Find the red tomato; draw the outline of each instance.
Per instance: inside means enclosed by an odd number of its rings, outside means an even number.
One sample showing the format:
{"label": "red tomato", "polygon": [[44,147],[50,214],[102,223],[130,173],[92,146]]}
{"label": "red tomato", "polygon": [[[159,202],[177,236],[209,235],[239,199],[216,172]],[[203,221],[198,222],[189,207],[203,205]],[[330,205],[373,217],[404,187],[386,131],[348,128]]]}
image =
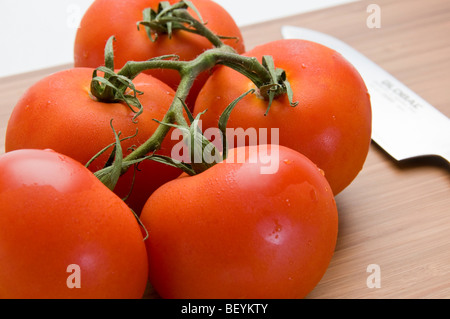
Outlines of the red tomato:
{"label": "red tomato", "polygon": [[[137,124],[132,123],[134,114],[125,103],[104,103],[96,101],[90,94],[90,84],[93,68],[75,68],[55,73],[39,81],[29,88],[16,105],[9,120],[6,135],[5,148],[6,152],[18,149],[29,148],[42,149],[49,148],[66,155],[85,164],[102,149],[114,141],[114,135],[110,124],[111,118],[115,130],[122,133],[121,137],[133,136],[138,129],[137,136],[122,143],[124,153],[129,153],[128,147],[141,144],[149,138],[158,125],[153,119],[162,120],[175,95],[174,91],[164,83],[146,74],[140,74],[133,82],[138,90],[144,93],[138,96],[145,110],[137,119]],[[134,190],[126,202],[138,214],[148,197],[157,187],[181,174],[177,169],[155,162],[146,161],[140,165],[136,175]],[[116,189],[117,194],[123,197],[129,193],[133,175],[132,168],[120,179]],[[95,172],[104,166],[110,152],[106,152],[88,168]],[[168,138],[162,145],[161,153],[169,155],[173,142]]]}
{"label": "red tomato", "polygon": [[[120,68],[127,62],[131,60],[138,61],[143,61],[154,57],[171,54],[179,55],[181,60],[191,60],[204,51],[212,47],[211,43],[202,36],[179,30],[175,31],[171,38],[163,34],[159,35],[157,41],[152,43],[142,25],[138,31],[136,23],[143,20],[143,10],[147,8],[157,9],[160,0],[96,0],[86,12],[82,19],[76,35],[74,51],[74,62],[76,67],[97,67],[104,64],[104,49],[106,42],[110,36],[114,35],[117,40],[114,44],[115,60],[116,67]],[[240,30],[228,12],[215,2],[208,0],[192,0],[193,3],[210,30],[216,34],[224,36],[238,37],[238,41],[234,39],[224,40],[225,43],[233,47],[240,53],[244,52],[243,38]],[[160,79],[175,89],[179,82],[179,74],[172,70],[152,70],[147,72]],[[205,72],[196,80],[186,104],[193,106],[197,94],[209,74]],[[190,8],[189,10],[194,18],[199,18]],[[178,2],[178,0],[169,0],[171,4]]]}
{"label": "red tomato", "polygon": [[301,154],[280,145],[278,153],[273,147],[267,154],[259,145],[231,150],[228,159],[197,175],[190,177],[184,175],[162,186],[150,197],[143,210],[141,220],[149,232],[149,237],[146,243],[149,261],[149,278],[156,291],[164,298],[302,298],[312,290],[324,274],[333,254],[337,237],[338,224],[337,211],[333,195],[328,183],[315,164]]}
{"label": "red tomato", "polygon": [[[335,195],[339,193],[351,183],[363,167],[371,141],[371,110],[370,99],[365,85],[357,70],[338,53],[322,45],[302,40],[280,40],[260,45],[244,55],[258,58],[260,62],[263,55],[272,55],[276,67],[285,70],[293,92],[293,100],[300,102],[295,108],[291,107],[287,96],[283,95],[275,99],[266,117],[267,102],[256,94],[245,96],[232,111],[227,128],[275,128],[279,129],[279,143],[303,153],[323,169]],[[219,117],[228,104],[254,85],[249,79],[233,70],[223,66],[216,70],[202,89],[196,102],[194,114],[208,109],[202,117],[202,128],[217,127]]]}
{"label": "red tomato", "polygon": [[146,287],[148,269],[146,251],[140,227],[131,211],[122,200],[107,188],[88,170],[75,160],[50,150],[19,150],[5,154],[0,157],[0,208],[0,298],[142,298]]}

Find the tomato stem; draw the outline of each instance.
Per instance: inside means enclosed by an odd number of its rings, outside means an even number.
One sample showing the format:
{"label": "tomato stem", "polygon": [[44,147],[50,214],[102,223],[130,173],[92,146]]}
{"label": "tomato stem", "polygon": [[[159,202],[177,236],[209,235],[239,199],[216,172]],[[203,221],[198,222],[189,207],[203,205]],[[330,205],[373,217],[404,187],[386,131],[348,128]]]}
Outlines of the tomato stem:
{"label": "tomato stem", "polygon": [[[190,61],[180,61],[176,55],[161,56],[145,61],[129,61],[115,74],[112,45],[113,37],[108,40],[105,50],[105,66],[95,69],[91,86],[91,93],[99,100],[105,102],[125,101],[134,112],[133,106],[138,107],[137,116],[143,111],[137,96],[140,92],[135,89],[132,80],[143,71],[154,69],[169,69],[178,71],[181,78],[174,98],[164,117],[151,137],[123,159],[121,163],[122,174],[126,172],[128,168],[142,159],[152,158],[150,153],[155,152],[161,147],[162,142],[174,125],[187,131],[194,132],[186,120],[184,113],[186,99],[196,78],[203,72],[209,70],[218,65],[230,67],[250,79],[255,85],[259,96],[269,101],[266,116],[273,100],[278,96],[287,94],[292,106],[296,105],[292,100],[292,93],[284,71],[275,67],[273,60],[270,56],[265,56],[261,64],[255,57],[247,57],[239,54],[231,47],[223,43],[220,36],[215,35],[207,28],[203,22],[195,19],[188,13],[187,8],[191,3],[186,0],[171,6],[163,5],[156,11],[144,11],[144,20],[139,22],[138,26],[143,25],[150,36],[162,31],[172,32],[173,28],[196,33],[206,37],[215,47],[205,51],[194,59]],[[97,70],[105,73],[104,79],[97,75]],[[134,92],[131,96],[124,93],[130,89]],[[202,142],[204,147],[212,147],[206,142]]]}
{"label": "tomato stem", "polygon": [[[149,153],[159,149],[163,140],[171,129],[171,127],[165,124],[176,124],[189,129],[189,124],[187,123],[183,112],[184,108],[183,105],[197,76],[204,71],[210,69],[216,65],[216,58],[221,55],[214,50],[216,49],[212,49],[205,52],[195,59],[189,62],[181,61],[176,61],[171,67],[176,63],[177,67],[172,68],[178,70],[181,76],[181,79],[176,92],[175,97],[161,122],[164,123],[159,125],[151,137],[137,148],[124,159],[124,162],[132,161],[144,156]],[[144,70],[146,62],[129,62],[131,66],[127,67],[130,71],[135,65],[135,70]],[[146,64],[147,67],[152,67],[153,65]],[[124,167],[124,172],[129,167]],[[226,50],[221,48],[215,50]]]}
{"label": "tomato stem", "polygon": [[[147,156],[149,153],[157,151],[160,147],[162,142],[174,124],[187,130],[191,129],[184,116],[184,103],[197,76],[201,73],[212,68],[217,65],[222,65],[230,67],[243,74],[253,81],[258,88],[262,88],[269,86],[276,85],[278,89],[282,85],[270,83],[273,81],[278,81],[277,77],[272,74],[264,65],[259,63],[257,59],[252,57],[246,57],[238,54],[229,46],[224,45],[219,48],[215,48],[208,50],[201,54],[195,59],[190,61],[167,61],[163,60],[140,62],[128,62],[119,73],[130,77],[134,77],[136,72],[141,72],[150,68],[159,68],[165,65],[169,68],[177,70],[180,73],[181,79],[174,98],[169,109],[152,136],[137,148],[124,159],[122,163],[132,163],[140,158]],[[123,165],[123,173],[132,165]],[[272,89],[272,100],[276,94]],[[206,167],[202,165],[196,165],[202,169]],[[197,169],[195,173],[200,173]]]}

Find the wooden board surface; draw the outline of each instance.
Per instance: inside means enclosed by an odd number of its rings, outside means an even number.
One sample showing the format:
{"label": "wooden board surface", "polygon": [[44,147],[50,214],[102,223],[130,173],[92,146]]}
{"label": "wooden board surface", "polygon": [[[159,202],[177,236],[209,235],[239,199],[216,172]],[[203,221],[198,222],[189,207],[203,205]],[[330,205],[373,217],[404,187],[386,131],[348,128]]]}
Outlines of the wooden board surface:
{"label": "wooden board surface", "polygon": [[[448,163],[437,158],[427,158],[396,162],[377,146],[372,144],[365,166],[354,182],[336,198],[339,211],[339,236],[335,254],[324,277],[308,298],[450,298],[450,173]],[[280,27],[285,24],[302,26],[331,34],[347,42],[375,61],[445,114],[450,117],[450,36],[450,2],[446,0],[401,0],[382,0],[375,2],[381,7],[381,28],[369,29],[366,23],[369,13],[365,10],[371,2],[361,1],[327,9],[246,27],[242,29],[247,49],[272,40],[281,39]],[[4,152],[4,136],[9,115],[20,95],[33,83],[45,75],[70,66],[70,65],[0,79],[0,153]],[[380,270],[380,288],[369,288],[366,281],[371,274],[367,269],[368,265],[378,265]]]}

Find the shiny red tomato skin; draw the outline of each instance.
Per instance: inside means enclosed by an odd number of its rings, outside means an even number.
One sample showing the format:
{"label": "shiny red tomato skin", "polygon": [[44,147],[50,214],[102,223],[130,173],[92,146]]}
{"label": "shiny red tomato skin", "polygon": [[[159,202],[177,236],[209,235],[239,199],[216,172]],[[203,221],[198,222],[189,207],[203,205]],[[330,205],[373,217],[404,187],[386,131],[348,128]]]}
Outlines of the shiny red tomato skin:
{"label": "shiny red tomato skin", "polygon": [[[0,156],[0,265],[0,298],[40,299],[57,298],[142,298],[147,282],[147,258],[141,230],[133,214],[123,201],[107,188],[88,170],[75,160],[50,150],[17,150]],[[79,265],[79,288],[70,288],[67,284],[68,278],[73,272],[68,265]]]}
{"label": "shiny red tomato skin", "polygon": [[[110,122],[116,131],[121,133],[121,138],[132,136],[137,132],[137,136],[121,143],[125,154],[131,153],[129,148],[140,145],[152,135],[158,125],[153,119],[161,120],[172,102],[175,92],[164,83],[146,74],[141,74],[132,81],[138,90],[144,93],[138,96],[144,109],[143,113],[136,119],[136,125],[132,120],[135,115],[125,103],[101,103],[90,95],[90,85],[93,69],[89,68],[73,68],[51,74],[32,85],[23,95],[14,108],[8,123],[5,142],[5,152],[25,148],[44,149],[49,148],[75,159],[84,164],[106,146],[114,142],[114,135]],[[136,172],[135,185],[127,202],[135,212],[139,213],[148,197],[159,186],[181,174],[177,169],[159,163],[147,161],[139,166],[140,170]],[[120,197],[124,197],[130,192],[134,169],[130,169],[120,180],[115,190]],[[110,151],[100,156],[89,168],[95,172],[103,167],[109,157]],[[160,153],[169,155],[174,142],[168,138],[163,144]]]}
{"label": "shiny red tomato skin", "polygon": [[[121,68],[127,61],[143,61],[155,57],[174,54],[179,56],[181,60],[188,61],[193,59],[205,50],[212,48],[212,44],[204,37],[191,33],[178,30],[174,32],[171,38],[164,34],[159,35],[157,41],[151,42],[143,26],[138,31],[136,23],[143,20],[142,11],[147,8],[157,9],[160,0],[96,0],[88,9],[82,19],[76,35],[74,50],[74,63],[76,67],[97,67],[104,64],[104,47],[108,38],[114,35],[116,39],[114,43],[115,61],[116,68]],[[243,53],[245,49],[243,38],[240,30],[229,13],[218,4],[210,0],[192,0],[195,6],[211,31],[218,35],[234,37],[238,39],[226,39],[222,42],[233,47],[239,53]],[[149,70],[148,73],[168,84],[175,90],[178,85],[180,77],[175,70]],[[204,72],[196,80],[187,101],[192,107],[198,92],[208,77],[208,72]],[[190,13],[197,18],[196,13],[189,9]],[[178,2],[177,0],[169,0],[171,4]]]}
{"label": "shiny red tomato skin", "polygon": [[[295,107],[291,107],[286,95],[276,98],[268,114],[264,116],[268,103],[256,94],[247,96],[239,102],[232,112],[227,127],[232,128],[279,128],[279,143],[296,150],[307,156],[322,169],[336,195],[346,188],[356,177],[363,167],[371,142],[371,109],[370,98],[364,82],[356,69],[337,52],[319,44],[302,40],[280,40],[263,44],[244,54],[261,59],[263,55],[271,55],[277,68],[284,69],[293,91],[293,100],[300,103]],[[199,94],[194,109],[195,114],[208,109],[202,117],[202,128],[217,127],[219,117],[228,104],[244,92],[255,87],[251,81],[244,76],[227,67],[219,67],[208,80]]]}
{"label": "shiny red tomato skin", "polygon": [[184,175],[164,185],[152,195],[143,210],[141,220],[149,232],[149,238],[146,242],[149,260],[149,278],[156,291],[164,298],[303,298],[314,288],[325,272],[333,254],[337,238],[338,221],[336,205],[329,184],[316,166],[299,152],[280,146],[278,158],[273,157],[279,168],[271,174],[261,174],[261,168],[267,157],[263,157],[255,145],[245,149],[245,163],[238,162],[236,155],[245,148],[231,150],[228,160],[215,166],[200,174],[192,177]]}

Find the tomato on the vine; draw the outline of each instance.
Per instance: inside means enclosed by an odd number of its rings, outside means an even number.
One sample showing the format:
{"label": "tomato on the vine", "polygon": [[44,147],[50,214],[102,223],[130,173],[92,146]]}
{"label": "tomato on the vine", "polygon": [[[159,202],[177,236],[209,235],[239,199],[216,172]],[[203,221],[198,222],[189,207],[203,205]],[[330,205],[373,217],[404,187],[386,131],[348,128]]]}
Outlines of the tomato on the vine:
{"label": "tomato on the vine", "polygon": [[[231,128],[279,128],[279,143],[303,153],[323,170],[335,194],[339,193],[351,183],[363,167],[369,149],[371,138],[371,104],[366,86],[356,69],[337,52],[319,44],[302,40],[280,40],[263,44],[244,54],[261,60],[263,55],[272,55],[276,67],[284,70],[293,92],[293,101],[298,102],[298,106],[292,107],[286,94],[275,98],[271,107],[265,117],[268,102],[257,94],[245,96],[232,111],[227,126]],[[202,116],[202,128],[217,127],[218,120],[224,109],[237,97],[254,86],[247,77],[229,68],[221,66],[213,73],[200,92],[195,105],[194,114],[207,110]]]}
{"label": "tomato on the vine", "polygon": [[50,150],[19,150],[0,155],[0,298],[141,298],[145,291],[148,275],[147,257],[142,231],[134,215],[124,202],[99,181],[91,172],[78,162],[66,156]]}
{"label": "tomato on the vine", "polygon": [[[123,102],[111,103],[99,102],[90,92],[93,68],[74,68],[55,73],[40,80],[30,87],[16,104],[8,123],[5,145],[6,152],[18,149],[30,148],[39,149],[52,149],[85,164],[105,147],[114,142],[114,133],[111,127],[111,120],[115,131],[121,133],[120,138],[135,136],[122,142],[124,154],[130,153],[131,149],[145,142],[153,133],[158,125],[153,119],[161,120],[172,102],[175,94],[171,88],[159,80],[145,74],[138,75],[133,81],[136,89],[142,92],[138,97],[143,107],[143,112],[132,122],[136,114]],[[120,179],[114,191],[122,198],[130,194],[126,202],[138,215],[150,193],[167,181],[178,176],[181,172],[176,169],[160,163],[146,161],[139,164],[139,169],[130,168]],[[107,161],[110,150],[97,158],[89,167],[93,171],[100,170]],[[174,142],[166,138],[159,153],[169,155]]]}
{"label": "tomato on the vine", "polygon": [[226,160],[197,175],[191,176],[184,175],[167,183],[153,193],[143,210],[141,220],[150,234],[146,243],[149,261],[149,279],[156,291],[164,298],[303,298],[314,288],[325,272],[332,257],[337,239],[338,221],[337,210],[332,190],[318,167],[302,154],[282,146],[268,145],[268,150],[261,146],[242,147],[231,150]]}
{"label": "tomato on the vine", "polygon": [[[144,27],[137,28],[137,23],[143,20],[143,9],[150,8],[157,10],[160,0],[96,0],[88,9],[81,20],[80,27],[77,31],[74,48],[74,62],[76,67],[97,67],[104,64],[104,46],[110,36],[115,36],[116,40],[114,47],[116,68],[120,68],[128,61],[143,61],[156,57],[166,55],[178,55],[181,60],[189,61],[193,59],[205,50],[212,48],[212,44],[203,36],[180,30],[174,30],[170,38],[167,34],[159,34],[156,41],[152,42],[148,36]],[[231,39],[224,39],[224,43],[236,49],[238,53],[244,52],[243,38],[239,28],[228,12],[218,4],[210,0],[191,0],[209,29],[214,33],[221,36],[232,37]],[[160,79],[176,90],[180,78],[179,74],[172,70],[150,70],[146,72]],[[194,103],[197,94],[209,74],[204,71],[196,80],[187,101],[188,106]],[[199,19],[195,11],[189,8],[189,11],[193,17]],[[172,5],[179,0],[169,0]]]}

